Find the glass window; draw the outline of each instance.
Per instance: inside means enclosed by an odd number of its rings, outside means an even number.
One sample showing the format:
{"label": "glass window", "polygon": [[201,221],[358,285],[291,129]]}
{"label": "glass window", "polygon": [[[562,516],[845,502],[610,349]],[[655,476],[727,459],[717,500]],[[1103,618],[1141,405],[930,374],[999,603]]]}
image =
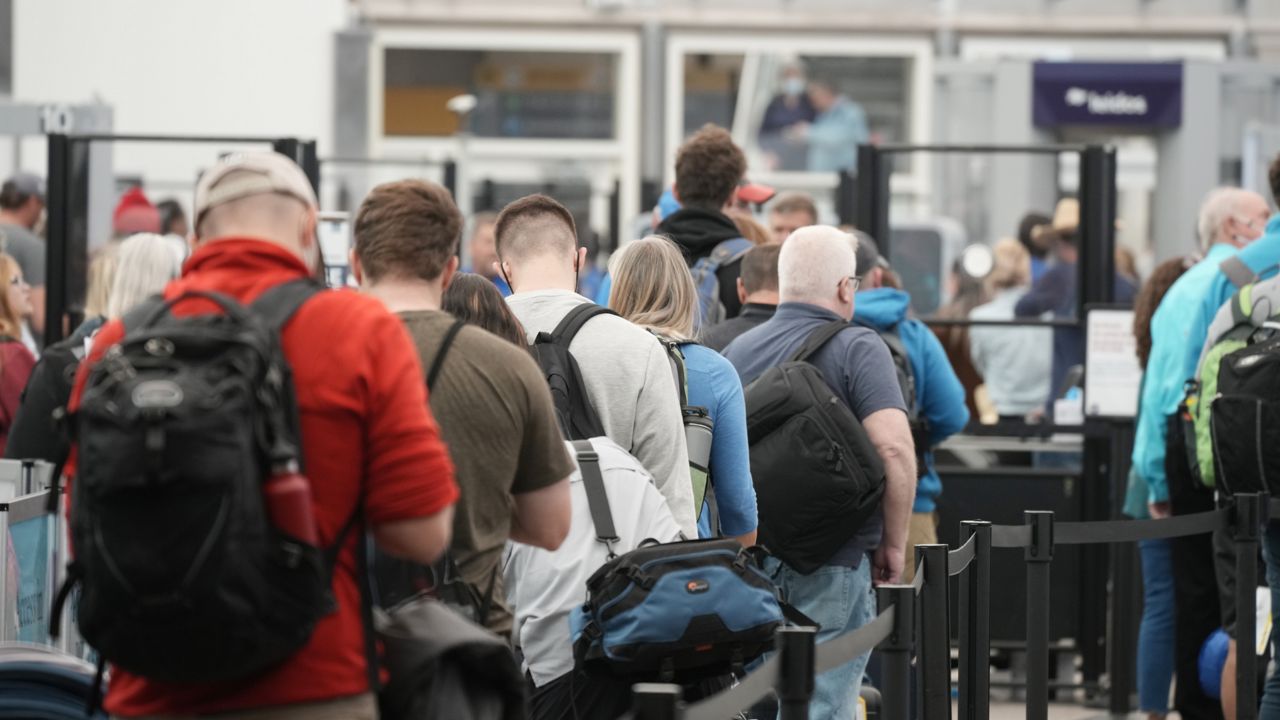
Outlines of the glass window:
{"label": "glass window", "polygon": [[470,92],[478,101],[469,118],[469,130],[478,137],[557,139],[609,139],[613,137],[615,105],[614,86],[616,56],[604,53],[547,53],[470,50],[388,49],[385,54],[384,105],[384,134],[391,136],[448,136],[459,130],[458,117],[447,108],[448,99]]}

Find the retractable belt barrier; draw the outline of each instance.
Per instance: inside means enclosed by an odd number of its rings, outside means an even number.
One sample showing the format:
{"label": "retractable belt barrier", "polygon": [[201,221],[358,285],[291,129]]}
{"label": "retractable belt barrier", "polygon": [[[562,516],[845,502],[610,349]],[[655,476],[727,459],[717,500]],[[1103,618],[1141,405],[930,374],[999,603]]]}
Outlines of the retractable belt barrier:
{"label": "retractable belt barrier", "polygon": [[[884,585],[877,588],[879,615],[867,625],[817,644],[815,628],[780,627],[774,655],[730,689],[690,705],[683,703],[678,685],[643,683],[634,686],[634,720],[723,720],[741,713],[773,692],[778,696],[780,720],[806,719],[816,675],[843,665],[876,648],[882,655],[882,717],[886,720],[907,720],[910,712],[910,677],[913,659],[919,672],[919,717],[923,720],[951,720],[949,577],[958,577],[959,720],[990,720],[990,568],[992,549],[1022,549],[1027,567],[1027,676],[1026,717],[1030,720],[1048,720],[1050,565],[1056,545],[1129,543],[1218,532],[1230,534],[1236,549],[1237,637],[1254,637],[1257,558],[1262,528],[1271,517],[1280,518],[1280,502],[1265,494],[1238,494],[1219,510],[1163,519],[1054,523],[1053,512],[1026,511],[1024,525],[994,525],[980,520],[961,523],[963,543],[954,550],[945,545],[917,545],[917,572],[912,585]],[[1256,654],[1244,651],[1236,659],[1237,719],[1257,720]]]}

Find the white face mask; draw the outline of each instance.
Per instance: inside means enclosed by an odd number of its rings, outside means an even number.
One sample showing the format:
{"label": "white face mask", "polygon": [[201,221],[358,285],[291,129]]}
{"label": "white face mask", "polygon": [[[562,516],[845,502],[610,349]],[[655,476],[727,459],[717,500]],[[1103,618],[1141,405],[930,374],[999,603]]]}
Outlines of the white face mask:
{"label": "white face mask", "polygon": [[792,97],[799,96],[805,90],[805,83],[803,79],[798,77],[789,77],[784,80],[783,86],[783,90],[785,94]]}

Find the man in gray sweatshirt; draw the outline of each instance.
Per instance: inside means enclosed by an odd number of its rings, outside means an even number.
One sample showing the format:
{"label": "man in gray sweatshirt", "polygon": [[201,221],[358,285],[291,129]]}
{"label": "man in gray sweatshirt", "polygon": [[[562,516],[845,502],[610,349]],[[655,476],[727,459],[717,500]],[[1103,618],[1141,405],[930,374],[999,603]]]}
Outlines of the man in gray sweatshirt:
{"label": "man in gray sweatshirt", "polygon": [[[589,401],[599,417],[606,435],[637,458],[653,476],[680,529],[690,538],[697,538],[692,489],[682,415],[667,353],[653,335],[617,315],[607,314],[590,319],[570,342],[569,350],[578,365]],[[590,301],[575,292],[579,270],[585,263],[586,248],[579,248],[573,216],[558,201],[543,195],[531,195],[512,202],[500,214],[495,225],[499,270],[514,292],[506,300],[531,341],[540,332],[550,333],[573,308]]]}

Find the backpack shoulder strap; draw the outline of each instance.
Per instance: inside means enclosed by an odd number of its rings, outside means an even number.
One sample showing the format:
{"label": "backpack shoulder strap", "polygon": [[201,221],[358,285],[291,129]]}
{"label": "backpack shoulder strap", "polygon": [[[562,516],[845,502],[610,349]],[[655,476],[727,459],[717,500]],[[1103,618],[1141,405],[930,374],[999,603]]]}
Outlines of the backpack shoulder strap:
{"label": "backpack shoulder strap", "polygon": [[316,281],[310,278],[301,278],[280,284],[268,290],[258,297],[250,306],[251,310],[265,321],[273,330],[280,331],[307,300],[323,290]]}
{"label": "backpack shoulder strap", "polygon": [[608,308],[592,303],[584,303],[570,310],[552,332],[551,337],[553,342],[567,346],[573,339],[581,328],[588,321],[596,316],[605,314],[616,315],[613,311]]}
{"label": "backpack shoulder strap", "polygon": [[840,332],[850,327],[849,323],[841,320],[834,320],[813,330],[805,342],[792,357],[791,361],[806,361]]}
{"label": "backpack shoulder strap", "polygon": [[686,365],[684,356],[677,342],[660,334],[653,333],[664,348],[669,357],[681,407],[688,406],[688,387]]}
{"label": "backpack shoulder strap", "polygon": [[432,390],[443,365],[444,360],[450,349],[456,337],[466,323],[462,320],[455,320],[446,332],[441,341],[431,366],[426,375],[426,383],[428,391]]}
{"label": "backpack shoulder strap", "polygon": [[714,266],[718,268],[740,259],[754,245],[748,240],[740,237],[725,240],[717,244],[710,253],[709,257]]}
{"label": "backpack shoulder strap", "polygon": [[589,440],[577,440],[572,443],[583,480],[589,508],[597,539],[608,547],[610,560],[616,556],[612,545],[619,540],[613,521],[610,507],[599,464],[599,457]]}
{"label": "backpack shoulder strap", "polygon": [[878,333],[885,343],[893,353],[909,360],[910,356],[896,326],[892,329],[885,332]]}
{"label": "backpack shoulder strap", "polygon": [[1241,288],[1255,281],[1257,276],[1237,255],[1226,259],[1219,264],[1219,269],[1236,288]]}

